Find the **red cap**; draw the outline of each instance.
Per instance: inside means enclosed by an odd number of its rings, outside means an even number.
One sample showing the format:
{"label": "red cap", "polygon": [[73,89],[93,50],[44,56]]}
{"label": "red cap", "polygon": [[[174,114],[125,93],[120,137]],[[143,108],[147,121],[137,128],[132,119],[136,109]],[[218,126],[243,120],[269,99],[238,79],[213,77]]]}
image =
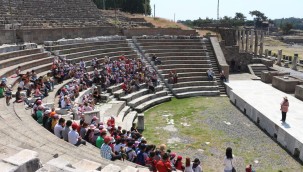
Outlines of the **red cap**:
{"label": "red cap", "polygon": [[104,139],[104,143],[109,143],[110,142],[112,138],[109,136],[105,136]]}
{"label": "red cap", "polygon": [[74,130],[78,128],[78,124],[74,122],[73,124],[72,122],[72,129]]}

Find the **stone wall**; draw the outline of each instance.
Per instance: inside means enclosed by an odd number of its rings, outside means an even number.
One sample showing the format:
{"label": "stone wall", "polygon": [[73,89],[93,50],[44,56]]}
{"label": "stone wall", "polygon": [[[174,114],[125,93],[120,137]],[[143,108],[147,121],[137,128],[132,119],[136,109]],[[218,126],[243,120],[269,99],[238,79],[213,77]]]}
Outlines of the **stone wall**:
{"label": "stone wall", "polygon": [[183,30],[176,28],[135,28],[131,29],[127,29],[123,30],[124,37],[125,36],[129,38],[133,36],[151,35],[155,36],[160,35],[191,35],[196,36],[197,34],[196,30]]}
{"label": "stone wall", "polygon": [[15,43],[15,30],[0,30],[0,45],[4,44],[8,44]]}
{"label": "stone wall", "polygon": [[83,28],[66,28],[46,29],[29,29],[17,30],[17,37],[21,39],[22,42],[34,42],[39,44],[44,42],[45,41],[53,41],[58,40],[62,38],[64,38],[68,39],[81,37],[82,38],[92,37],[96,36],[113,35],[117,35],[119,32],[117,28],[113,27],[87,27]]}
{"label": "stone wall", "polygon": [[[246,53],[240,53],[239,51],[239,47],[237,46],[225,46],[225,41],[221,41],[220,43],[222,51],[223,51],[227,64],[230,66],[230,70],[233,71],[233,70],[237,71],[238,71],[239,67],[241,72],[248,72],[248,68],[247,65],[252,63],[253,61],[253,55]],[[235,61],[235,65],[234,69],[231,68],[231,61],[233,60]]]}

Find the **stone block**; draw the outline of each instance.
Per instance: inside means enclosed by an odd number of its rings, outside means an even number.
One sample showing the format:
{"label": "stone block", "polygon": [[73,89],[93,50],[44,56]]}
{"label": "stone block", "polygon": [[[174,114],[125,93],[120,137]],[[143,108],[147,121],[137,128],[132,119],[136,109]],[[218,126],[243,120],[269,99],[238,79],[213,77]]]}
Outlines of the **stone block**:
{"label": "stone block", "polygon": [[301,84],[300,80],[296,79],[297,78],[288,77],[274,76],[272,82],[272,86],[284,92],[289,93],[294,93],[295,91],[296,86]]}
{"label": "stone block", "polygon": [[144,113],[141,113],[137,115],[138,119],[137,128],[138,130],[143,131],[145,127],[143,126],[145,126],[144,123]]}
{"label": "stone block", "polygon": [[261,81],[265,83],[272,83],[272,80],[273,76],[283,76],[291,74],[287,72],[270,71],[262,71],[261,74]]}
{"label": "stone block", "polygon": [[90,124],[92,119],[93,119],[94,115],[95,116],[98,118],[99,118],[97,121],[98,124],[100,122],[100,111],[91,111],[89,112],[84,112],[85,123],[86,122]]}
{"label": "stone block", "polygon": [[19,167],[14,171],[16,172],[30,172],[38,170],[40,167],[41,166],[40,161],[38,158],[38,154],[37,152],[25,149],[16,154],[5,159],[3,159],[3,162],[8,163]]}
{"label": "stone block", "polygon": [[138,169],[134,167],[128,166],[123,170],[120,172],[139,172],[139,169]]}
{"label": "stone block", "polygon": [[67,109],[56,108],[55,112],[58,114],[63,115],[69,114],[68,113]]}
{"label": "stone block", "polygon": [[86,171],[101,170],[101,164],[91,161],[84,159],[80,161],[75,164],[73,164],[73,168],[74,167],[79,170]]}
{"label": "stone block", "polygon": [[121,172],[121,168],[118,166],[111,164],[110,164],[106,166],[100,171],[103,172]]}
{"label": "stone block", "polygon": [[295,97],[303,101],[303,85],[297,85],[295,89]]}
{"label": "stone block", "polygon": [[0,162],[1,171],[6,172],[13,172],[17,170],[18,168],[18,166],[11,164],[3,162]]}

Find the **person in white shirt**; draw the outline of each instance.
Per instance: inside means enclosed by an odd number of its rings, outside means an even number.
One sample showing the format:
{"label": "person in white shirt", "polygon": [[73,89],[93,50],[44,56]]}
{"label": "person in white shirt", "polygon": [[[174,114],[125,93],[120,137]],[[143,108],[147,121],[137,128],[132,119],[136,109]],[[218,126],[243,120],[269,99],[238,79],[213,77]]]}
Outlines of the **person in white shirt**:
{"label": "person in white shirt", "polygon": [[63,138],[62,134],[63,128],[65,125],[65,119],[64,118],[60,118],[58,123],[55,125],[54,130],[54,134],[59,138]]}
{"label": "person in white shirt", "polygon": [[232,170],[234,166],[233,161],[232,148],[228,147],[226,150],[226,155],[224,159],[224,167],[225,165],[224,169],[224,172],[232,172]]}
{"label": "person in white shirt", "polygon": [[78,127],[78,124],[77,123],[73,123],[72,125],[72,129],[68,134],[68,139],[69,143],[74,144],[72,145],[79,146],[81,144],[82,144],[86,145],[86,141],[82,140],[82,138],[80,137],[78,132],[76,131]]}

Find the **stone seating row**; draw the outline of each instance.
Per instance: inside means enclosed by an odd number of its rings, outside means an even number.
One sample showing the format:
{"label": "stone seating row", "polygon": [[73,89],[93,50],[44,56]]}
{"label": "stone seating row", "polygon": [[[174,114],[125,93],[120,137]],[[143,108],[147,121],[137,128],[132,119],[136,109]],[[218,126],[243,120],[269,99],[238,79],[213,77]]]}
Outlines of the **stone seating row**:
{"label": "stone seating row", "polygon": [[[179,98],[189,97],[196,96],[206,96],[219,95],[219,89],[216,81],[209,81],[206,73],[208,69],[213,68],[211,61],[209,57],[212,52],[208,50],[211,46],[198,39],[181,39],[170,39],[166,40],[162,39],[139,39],[135,41],[143,52],[145,52],[145,56],[150,62],[152,54],[154,54],[158,57],[161,62],[161,65],[154,66],[157,70],[159,74],[163,77],[163,81],[168,84],[173,94]],[[178,75],[178,81],[174,84],[170,83],[169,78],[169,73],[174,70]],[[161,45],[161,50],[154,48]],[[192,45],[196,47],[194,49],[189,47]]]}
{"label": "stone seating row", "polygon": [[65,59],[74,59],[85,56],[95,55],[110,56],[108,57],[113,56],[118,54],[122,55],[123,54],[128,54],[133,52],[133,50],[129,47],[128,46],[126,47],[108,48],[104,49],[99,49],[87,51],[80,52],[63,55],[67,58]]}
{"label": "stone seating row", "polygon": [[43,52],[43,50],[39,48],[26,50],[19,50],[19,47],[18,49],[14,49],[14,51],[1,53],[0,56],[0,61],[9,59],[21,56],[25,56],[33,54],[35,54]]}
{"label": "stone seating row", "polygon": [[69,54],[80,52],[88,51],[91,50],[102,49],[111,48],[122,47],[126,47],[129,45],[125,42],[122,42],[120,43],[116,41],[117,42],[109,42],[106,44],[102,43],[104,44],[98,45],[97,43],[93,44],[89,44],[85,46],[81,47],[79,47],[68,49],[60,50],[56,53],[58,53],[58,55]]}
{"label": "stone seating row", "polygon": [[[75,48],[82,46],[86,46],[91,43],[92,43],[92,45],[96,42],[105,43],[105,44],[109,42],[116,41],[120,41],[125,42],[126,37],[122,36],[114,35],[116,36],[101,36],[86,38],[67,39],[63,39],[55,41],[44,41],[45,48],[49,51],[58,50],[66,49]],[[50,49],[50,50],[47,49],[47,47]]]}
{"label": "stone seating row", "polygon": [[3,77],[8,77],[12,76],[15,72],[15,70],[19,67],[17,66],[21,66],[22,67],[22,71],[24,71],[36,66],[43,64],[51,63],[53,59],[51,56],[46,56],[48,57],[44,57],[34,61],[28,61],[24,63],[10,66],[5,68],[1,69],[0,76]]}

